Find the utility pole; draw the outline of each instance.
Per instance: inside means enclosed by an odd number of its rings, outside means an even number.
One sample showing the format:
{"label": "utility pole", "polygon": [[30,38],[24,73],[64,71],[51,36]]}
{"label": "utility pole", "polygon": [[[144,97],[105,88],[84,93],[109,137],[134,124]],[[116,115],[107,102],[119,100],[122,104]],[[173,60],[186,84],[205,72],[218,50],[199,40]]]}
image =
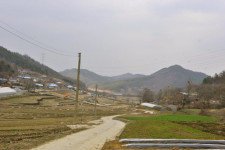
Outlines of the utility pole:
{"label": "utility pole", "polygon": [[97,96],[97,83],[96,86],[95,97],[95,101],[94,114],[96,118],[96,108]]}
{"label": "utility pole", "polygon": [[74,121],[74,125],[76,125],[78,120],[77,118],[78,116],[78,102],[79,88],[79,84],[80,70],[81,55],[81,53],[78,53],[79,60],[78,63],[77,80],[76,83],[76,93],[75,106]]}

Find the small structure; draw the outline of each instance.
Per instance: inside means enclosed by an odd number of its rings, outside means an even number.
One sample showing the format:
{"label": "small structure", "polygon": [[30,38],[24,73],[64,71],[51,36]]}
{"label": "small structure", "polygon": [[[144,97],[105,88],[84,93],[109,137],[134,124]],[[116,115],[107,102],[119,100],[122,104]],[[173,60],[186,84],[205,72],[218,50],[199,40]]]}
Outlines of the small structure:
{"label": "small structure", "polygon": [[68,94],[65,94],[64,97],[64,99],[68,98]]}
{"label": "small structure", "polygon": [[141,103],[141,106],[143,106],[151,108],[158,110],[164,110],[166,108],[164,107],[159,105],[148,103]]}
{"label": "small structure", "polygon": [[38,87],[43,87],[43,84],[36,83],[35,86]]}
{"label": "small structure", "polygon": [[18,78],[23,78],[23,76],[21,75],[19,75]]}
{"label": "small structure", "polygon": [[9,87],[0,87],[0,97],[8,96],[16,94],[16,90],[13,89]]}
{"label": "small structure", "polygon": [[55,88],[59,86],[53,83],[49,83],[51,84],[48,84],[49,88]]}
{"label": "small structure", "polygon": [[68,85],[67,88],[72,89],[73,89],[73,86],[72,85]]}
{"label": "small structure", "polygon": [[0,85],[1,85],[7,82],[7,79],[3,78],[0,78]]}
{"label": "small structure", "polygon": [[124,94],[120,93],[115,93],[112,95],[117,96],[122,96]]}
{"label": "small structure", "polygon": [[167,108],[168,109],[172,111],[174,115],[177,111],[177,107],[174,105],[168,105]]}

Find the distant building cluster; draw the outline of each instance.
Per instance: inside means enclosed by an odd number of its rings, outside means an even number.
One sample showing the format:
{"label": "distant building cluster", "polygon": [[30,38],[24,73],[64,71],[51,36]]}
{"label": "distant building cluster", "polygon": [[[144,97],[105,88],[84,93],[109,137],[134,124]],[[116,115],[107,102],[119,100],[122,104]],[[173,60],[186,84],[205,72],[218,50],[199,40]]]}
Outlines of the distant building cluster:
{"label": "distant building cluster", "polygon": [[[19,89],[25,91],[34,91],[37,89],[67,89],[76,90],[76,87],[65,82],[59,79],[50,77],[33,72],[31,72],[27,70],[22,69],[19,71],[19,75],[16,77],[10,78],[8,79],[4,78],[0,78],[0,88],[7,87],[13,89]],[[86,91],[81,91],[82,93]]]}

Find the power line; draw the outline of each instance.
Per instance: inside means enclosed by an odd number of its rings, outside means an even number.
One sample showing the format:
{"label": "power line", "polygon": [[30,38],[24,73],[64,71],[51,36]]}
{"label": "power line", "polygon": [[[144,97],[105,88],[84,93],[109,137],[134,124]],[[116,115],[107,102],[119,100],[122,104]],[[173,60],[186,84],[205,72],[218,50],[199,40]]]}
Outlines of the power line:
{"label": "power line", "polygon": [[5,25],[11,29],[19,33],[29,39],[33,40],[35,42],[45,46],[56,51],[61,52],[61,51],[50,46],[44,43],[39,41],[28,35],[23,33],[22,32],[18,30],[6,23],[0,20],[0,24],[1,23]]}
{"label": "power line", "polygon": [[69,57],[73,57],[70,55],[68,55],[57,52],[52,50],[39,45],[29,40],[28,40],[17,34],[1,26],[0,27],[1,28],[11,34],[19,38],[24,41],[26,41],[26,42],[35,46],[42,49],[56,54],[65,56]]}
{"label": "power line", "polygon": [[[19,31],[8,24],[0,20],[1,23],[7,26],[11,29],[21,34],[26,37],[25,38],[16,33],[13,32],[9,30],[8,29],[1,26],[0,27],[1,28],[11,34],[33,45],[42,49],[56,54],[65,56],[70,57],[74,57],[68,54],[64,54],[60,52],[59,51],[59,50],[52,48],[45,44],[36,40],[29,36]],[[188,64],[191,65],[191,64],[206,65],[208,66],[208,64],[204,64],[208,62],[208,60],[209,59],[201,60],[203,61],[198,60],[198,62],[192,62],[195,61],[200,57],[204,57],[208,56],[208,58],[212,57],[214,53],[215,54],[220,53],[224,51],[224,49],[220,49],[222,50],[216,51],[212,50],[202,54],[200,53],[193,56],[186,62],[183,62],[183,64],[188,65]],[[121,68],[119,69],[128,68],[138,68],[141,66],[152,66],[157,68],[159,65],[159,64],[155,65],[151,64],[152,65],[146,64],[141,64],[141,65],[129,67],[125,66],[114,66],[108,67],[110,66],[104,67],[90,67],[93,68],[97,68],[112,69],[116,69]],[[177,61],[181,61],[184,59],[179,57],[174,57],[172,56],[171,58],[176,59]],[[160,60],[160,64],[163,65],[166,65],[167,63],[166,61]],[[214,60],[215,58],[218,62],[217,58],[218,56],[216,56],[212,58],[209,60]],[[39,45],[40,44],[42,44],[48,47],[50,48],[47,48],[43,46]],[[44,59],[42,57],[42,63]],[[26,38],[29,38],[29,39],[28,41]],[[220,58],[222,56],[220,55],[219,55]],[[34,41],[37,43],[32,42],[33,41]],[[32,40],[31,42],[31,40],[30,40],[31,38]],[[40,43],[39,44],[35,44],[38,43]],[[206,60],[207,62],[205,62]]]}

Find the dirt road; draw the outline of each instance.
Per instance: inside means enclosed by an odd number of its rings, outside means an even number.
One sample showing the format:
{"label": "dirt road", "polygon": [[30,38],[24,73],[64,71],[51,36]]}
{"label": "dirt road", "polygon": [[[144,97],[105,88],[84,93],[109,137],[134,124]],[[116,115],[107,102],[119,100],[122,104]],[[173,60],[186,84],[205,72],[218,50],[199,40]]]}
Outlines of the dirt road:
{"label": "dirt road", "polygon": [[121,131],[124,127],[125,123],[115,120],[111,119],[116,116],[108,116],[110,117],[106,117],[102,118],[103,122],[102,124],[94,126],[93,128],[83,131],[70,135],[69,135],[65,137],[51,142],[38,147],[31,150],[100,150],[104,144],[106,140],[114,139]]}

